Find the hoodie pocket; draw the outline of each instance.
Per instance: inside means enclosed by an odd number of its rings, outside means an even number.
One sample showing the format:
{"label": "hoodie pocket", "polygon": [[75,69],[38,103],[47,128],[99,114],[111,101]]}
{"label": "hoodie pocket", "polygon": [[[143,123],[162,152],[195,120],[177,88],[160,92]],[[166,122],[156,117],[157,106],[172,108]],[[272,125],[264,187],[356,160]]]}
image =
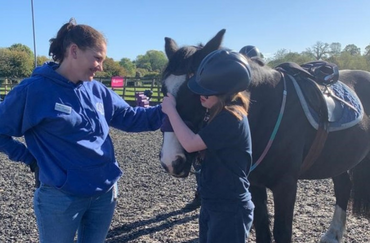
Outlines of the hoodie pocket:
{"label": "hoodie pocket", "polygon": [[114,184],[119,178],[122,174],[122,172],[118,166],[116,162],[114,163],[108,163],[101,165],[87,168],[71,169],[67,171],[67,177],[65,182],[60,189],[61,190],[66,193],[79,196],[85,196],[87,197],[100,195],[106,192],[111,189]]}

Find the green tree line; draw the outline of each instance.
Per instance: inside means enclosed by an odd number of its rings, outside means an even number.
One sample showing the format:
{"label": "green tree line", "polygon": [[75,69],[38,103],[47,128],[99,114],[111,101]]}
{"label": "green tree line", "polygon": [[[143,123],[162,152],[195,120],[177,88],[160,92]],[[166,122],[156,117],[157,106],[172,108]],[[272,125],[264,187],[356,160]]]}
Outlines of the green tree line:
{"label": "green tree line", "polygon": [[[292,52],[285,49],[278,50],[272,57],[266,59],[267,65],[274,67],[285,62],[294,62],[300,64],[311,61],[318,60],[323,60],[337,64],[340,69],[358,69],[370,71],[370,45],[366,46],[363,52],[356,45],[352,44],[346,45],[343,49],[340,43],[335,42],[330,44],[318,41],[310,47],[300,53],[296,52]],[[108,57],[104,63],[104,72],[97,73],[97,77],[108,78],[115,76],[121,76],[141,78],[145,77],[152,78],[158,77],[165,66],[167,62],[167,58],[162,51],[150,50],[143,55],[138,55],[136,59],[132,60],[126,58],[116,61]],[[6,48],[0,48],[0,77],[5,78],[22,78],[30,76],[34,67],[34,54],[30,48],[22,44],[18,43]],[[50,61],[49,57],[43,56],[37,56],[37,65],[42,65],[45,61]]]}
{"label": "green tree line", "polygon": [[[128,58],[123,58],[119,61],[115,61],[114,59],[107,57],[103,65],[104,72],[97,72],[97,77],[105,78],[109,78],[113,76],[121,76],[141,78],[145,77],[148,78],[153,78],[159,76],[167,62],[167,58],[162,51],[150,50],[143,55],[139,55],[136,59],[132,61]],[[30,48],[25,45],[17,43],[7,48],[0,48],[0,77],[5,78],[22,78],[30,76],[35,66],[34,58],[34,54]],[[46,62],[52,60],[48,57],[44,56],[37,56],[37,66],[39,66]]]}
{"label": "green tree line", "polygon": [[370,45],[367,45],[363,53],[361,53],[361,48],[359,48],[353,44],[346,45],[343,49],[340,43],[335,42],[330,44],[318,41],[313,45],[304,51],[300,53],[296,52],[292,52],[285,49],[278,50],[273,56],[273,57],[266,60],[269,66],[274,67],[282,63],[287,62],[293,62],[301,64],[311,61],[322,60],[337,64],[340,69],[350,69],[354,70],[356,69],[370,71]]}

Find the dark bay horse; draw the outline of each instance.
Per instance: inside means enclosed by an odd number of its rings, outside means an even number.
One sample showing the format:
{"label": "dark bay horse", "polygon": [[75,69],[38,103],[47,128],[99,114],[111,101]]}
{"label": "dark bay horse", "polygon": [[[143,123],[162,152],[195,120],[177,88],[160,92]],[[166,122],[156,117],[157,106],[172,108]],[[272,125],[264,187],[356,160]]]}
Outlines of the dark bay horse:
{"label": "dark bay horse", "polygon": [[[277,243],[291,242],[292,232],[292,222],[297,189],[297,180],[302,179],[314,179],[333,178],[336,201],[335,209],[332,221],[328,230],[321,238],[321,242],[341,242],[345,229],[347,206],[352,198],[353,212],[362,215],[369,216],[370,180],[370,73],[362,71],[340,71],[340,79],[352,89],[361,100],[364,113],[359,122],[349,128],[328,133],[322,150],[308,167],[303,170],[302,164],[315,140],[317,130],[311,125],[306,117],[298,99],[298,95],[291,78],[284,79],[281,72],[254,61],[250,60],[250,64],[252,71],[252,82],[249,89],[251,102],[248,116],[253,140],[253,156],[255,162],[264,155],[261,163],[251,172],[249,177],[251,184],[252,199],[256,206],[254,222],[257,242],[265,243],[274,241],[270,231],[267,204],[267,188],[272,191],[274,203],[274,216],[273,237]],[[187,81],[195,72],[201,61],[208,53],[220,48],[225,30],[221,30],[218,34],[204,45],[178,47],[175,41],[170,38],[165,37],[165,49],[169,62],[163,73],[162,85],[164,94],[168,92],[172,93],[176,98],[178,110],[183,119],[194,132],[198,131],[202,123],[205,111],[200,103],[199,96],[191,93],[187,86]],[[161,165],[173,176],[184,177],[188,175],[191,165],[195,156],[184,151],[173,132],[169,129],[164,129],[163,145],[161,152]],[[282,103],[285,103],[283,116],[280,116],[282,109]],[[278,129],[275,129],[278,122]]]}

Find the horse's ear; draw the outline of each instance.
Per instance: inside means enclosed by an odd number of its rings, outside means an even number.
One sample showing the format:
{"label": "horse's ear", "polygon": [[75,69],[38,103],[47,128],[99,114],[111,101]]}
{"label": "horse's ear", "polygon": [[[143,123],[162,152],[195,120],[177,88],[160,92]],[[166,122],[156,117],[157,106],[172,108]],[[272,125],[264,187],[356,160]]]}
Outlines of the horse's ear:
{"label": "horse's ear", "polygon": [[209,41],[206,44],[197,54],[196,60],[197,64],[196,63],[197,67],[204,58],[206,56],[213,51],[214,51],[220,48],[223,40],[223,37],[226,31],[226,29],[222,29],[217,33],[215,37],[214,37]]}
{"label": "horse's ear", "polygon": [[165,37],[165,52],[167,56],[168,59],[172,59],[171,58],[178,49],[178,46],[176,42],[172,39],[168,37]]}

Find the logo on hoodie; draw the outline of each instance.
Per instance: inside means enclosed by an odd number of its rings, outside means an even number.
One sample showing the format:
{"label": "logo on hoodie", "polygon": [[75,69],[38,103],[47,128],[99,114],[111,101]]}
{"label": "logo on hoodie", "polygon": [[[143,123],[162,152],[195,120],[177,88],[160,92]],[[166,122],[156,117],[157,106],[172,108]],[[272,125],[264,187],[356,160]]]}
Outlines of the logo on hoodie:
{"label": "logo on hoodie", "polygon": [[99,102],[97,102],[96,105],[96,109],[100,114],[104,116],[105,115],[103,103]]}

